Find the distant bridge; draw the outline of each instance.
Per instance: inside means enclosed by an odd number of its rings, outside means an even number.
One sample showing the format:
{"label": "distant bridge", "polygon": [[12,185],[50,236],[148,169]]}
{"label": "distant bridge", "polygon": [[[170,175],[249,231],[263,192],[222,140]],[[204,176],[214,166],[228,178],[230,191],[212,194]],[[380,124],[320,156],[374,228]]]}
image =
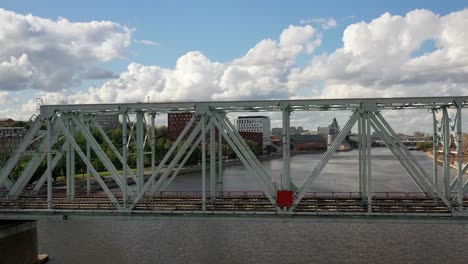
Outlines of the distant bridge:
{"label": "distant bridge", "polygon": [[[322,216],[455,218],[468,219],[466,208],[468,183],[462,178],[468,167],[459,158],[456,178],[450,177],[450,144],[455,145],[458,156],[462,158],[462,109],[468,106],[468,97],[428,97],[424,98],[393,98],[249,101],[215,102],[183,102],[83,105],[44,105],[30,129],[0,172],[0,185],[3,189],[0,194],[0,219],[30,219],[78,217],[83,218],[116,217],[132,219],[142,217],[187,216],[219,216],[318,217]],[[350,112],[350,118],[301,186],[297,188],[292,184],[290,162],[290,114],[294,111],[339,111]],[[283,170],[280,184],[275,183],[226,116],[229,112],[276,112],[282,112],[283,130]],[[391,110],[398,111],[404,109],[426,109],[432,112],[434,154],[441,145],[443,152],[443,175],[438,175],[436,158],[432,175],[427,174],[382,115],[380,110]],[[359,176],[356,180],[359,184],[359,193],[308,193],[309,188],[355,124],[358,128],[359,156]],[[375,131],[396,158],[420,191],[419,193],[376,193],[372,191],[371,150],[371,129]],[[222,179],[223,165],[223,150],[221,144],[216,145],[215,141],[227,143],[261,188],[259,193],[217,192],[217,180]],[[162,160],[156,165],[156,143],[155,120],[157,115],[173,112],[191,112],[195,114]],[[201,145],[202,151],[201,174],[202,184],[198,193],[171,193],[166,190],[176,177],[196,147]],[[118,114],[122,124],[121,149],[114,145],[94,117],[97,113]],[[86,191],[81,193],[75,182],[76,155],[87,165],[87,177]],[[66,175],[65,193],[60,192],[53,182],[53,171],[61,159],[66,163]],[[122,165],[123,171],[118,170],[91,132],[92,128],[96,129]],[[91,155],[97,156],[110,174],[109,179],[100,176],[91,160]],[[131,139],[135,142],[136,172],[128,165],[129,147]],[[145,178],[144,155],[151,155],[151,167],[150,176]],[[97,195],[91,191],[91,179],[98,183],[104,195]],[[17,178],[11,177],[12,172],[21,162],[26,164]],[[78,133],[86,139],[86,149],[82,149],[75,139]],[[40,171],[40,165],[45,160],[48,169]],[[148,145],[152,150],[146,154],[144,149]],[[34,174],[43,175],[33,180]],[[135,183],[135,188],[130,188],[130,182]],[[117,187],[112,188],[110,181]]]}

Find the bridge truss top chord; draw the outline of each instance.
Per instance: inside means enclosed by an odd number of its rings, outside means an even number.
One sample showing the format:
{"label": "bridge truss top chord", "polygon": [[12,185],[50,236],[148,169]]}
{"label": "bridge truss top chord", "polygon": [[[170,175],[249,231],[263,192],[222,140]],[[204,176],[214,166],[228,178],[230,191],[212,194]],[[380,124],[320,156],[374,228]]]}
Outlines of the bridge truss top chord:
{"label": "bridge truss top chord", "polygon": [[[266,208],[275,214],[288,215],[300,214],[307,208],[315,208],[315,212],[324,211],[317,205],[312,205],[308,191],[334,153],[354,126],[358,127],[359,197],[349,202],[351,206],[342,206],[342,211],[351,208],[360,214],[372,215],[383,210],[382,203],[372,190],[371,151],[370,131],[376,132],[395,157],[424,196],[420,203],[427,205],[432,199],[431,210],[423,212],[433,214],[467,215],[464,200],[468,185],[462,178],[468,167],[462,160],[462,109],[468,106],[468,97],[418,97],[411,98],[321,99],[212,102],[181,102],[63,105],[43,105],[30,129],[0,172],[0,187],[4,185],[4,192],[0,199],[0,217],[11,218],[12,212],[19,214],[36,210],[53,214],[71,210],[75,213],[94,211],[98,213],[98,208],[125,213],[152,211],[164,212],[164,206],[160,207],[160,196],[174,180],[197,146],[202,145],[201,191],[195,206],[190,207],[190,212],[205,213],[238,207],[229,205],[233,201],[216,192],[217,180],[222,178],[222,148],[216,149],[216,142],[226,142],[261,188],[262,197],[244,197],[241,213],[252,207],[253,212],[261,213]],[[282,179],[280,183],[275,183],[225,114],[232,112],[270,112],[279,111],[283,113],[283,145],[290,146],[289,134],[290,114],[294,111],[350,111],[350,118],[301,186],[296,187],[292,182],[289,151],[283,151],[283,164]],[[429,175],[408,150],[382,114],[380,110],[401,110],[406,109],[427,109],[433,113],[434,173]],[[194,115],[163,158],[156,164],[156,145],[155,120],[157,113],[192,112]],[[94,117],[99,113],[118,114],[122,125],[122,142],[116,147]],[[54,169],[62,159],[66,165],[66,202],[57,192],[52,179]],[[76,155],[86,165],[87,173],[85,197],[77,191],[75,176]],[[99,199],[96,208],[87,206],[87,196],[92,195],[91,184],[92,177],[105,194],[104,207]],[[450,178],[450,165],[451,145],[455,145],[458,166],[456,178]],[[146,145],[151,146],[151,172],[146,176],[144,160]],[[109,173],[109,177],[102,177],[90,158],[95,155]],[[95,137],[95,133],[99,134],[119,163],[109,157]],[[439,178],[437,171],[437,155],[440,146],[443,155],[443,175]],[[130,167],[128,161],[130,144],[133,144],[136,157],[136,170]],[[18,177],[11,177],[12,172],[22,159],[27,161]],[[85,146],[76,141],[78,133],[85,139]],[[41,171],[40,166],[45,161],[48,167]],[[283,195],[290,196],[286,201],[279,201]],[[261,203],[252,203],[247,199],[253,199]],[[45,184],[46,196],[41,194]],[[228,203],[224,208],[218,204]],[[208,163],[207,152],[211,158]],[[205,191],[208,184],[210,192]],[[188,208],[182,202],[181,207]],[[130,188],[133,183],[137,188]],[[405,215],[412,212],[404,211]]]}

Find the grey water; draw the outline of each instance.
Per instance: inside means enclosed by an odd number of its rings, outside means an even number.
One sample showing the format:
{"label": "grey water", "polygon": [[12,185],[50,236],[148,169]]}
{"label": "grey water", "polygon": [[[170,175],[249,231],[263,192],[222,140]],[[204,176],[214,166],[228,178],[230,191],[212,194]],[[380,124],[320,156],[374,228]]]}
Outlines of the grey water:
{"label": "grey water", "polygon": [[[38,221],[39,251],[50,254],[50,263],[328,263],[468,263],[468,224],[348,223],[253,221],[208,221],[102,220],[85,221],[69,220],[67,221]],[[313,192],[347,192],[358,191],[358,178],[357,151],[336,153],[319,176],[307,190]],[[374,192],[418,191],[412,181],[388,150],[381,148],[373,148],[372,187]],[[242,166],[225,167],[223,174],[223,191],[259,191],[259,187]],[[320,159],[321,154],[295,155],[291,161],[293,181],[299,187]],[[201,179],[198,173],[178,176],[169,189],[175,191],[199,191],[201,187]],[[281,177],[282,159],[261,162],[274,180],[279,181]],[[422,152],[411,152],[428,173],[432,175],[432,160]]]}

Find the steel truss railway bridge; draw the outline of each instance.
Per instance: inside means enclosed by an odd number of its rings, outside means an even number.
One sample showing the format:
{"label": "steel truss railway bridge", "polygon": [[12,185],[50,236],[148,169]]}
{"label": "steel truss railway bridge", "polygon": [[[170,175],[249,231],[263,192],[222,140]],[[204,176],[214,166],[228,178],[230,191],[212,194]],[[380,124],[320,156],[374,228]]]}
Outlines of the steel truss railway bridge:
{"label": "steel truss railway bridge", "polygon": [[[468,166],[462,160],[462,109],[468,106],[468,97],[425,97],[421,98],[379,98],[357,99],[237,101],[223,102],[187,102],[63,105],[43,105],[28,132],[9,159],[0,171],[0,219],[87,218],[129,218],[189,216],[201,217],[210,216],[245,216],[289,218],[332,216],[343,216],[369,218],[388,217],[419,217],[468,220],[466,191],[468,184],[463,178]],[[297,111],[348,111],[349,118],[335,140],[306,178],[305,182],[297,188],[292,184],[290,160],[290,114]],[[280,183],[275,183],[227,117],[231,112],[281,112],[283,127],[283,169]],[[434,164],[433,174],[429,175],[408,150],[382,114],[382,110],[396,111],[424,108],[433,119],[433,142]],[[350,131],[356,124],[358,129],[359,152],[359,176],[355,178],[359,183],[359,192],[339,193],[308,193],[309,189]],[[372,191],[371,150],[371,131],[375,131],[396,158],[420,191],[416,193],[377,193]],[[217,180],[222,179],[223,163],[223,148],[215,142],[227,142],[248,172],[261,188],[260,192],[217,192]],[[161,161],[156,165],[156,142],[155,119],[161,113],[190,112],[194,114],[190,121]],[[177,176],[195,149],[201,145],[202,152],[201,173],[202,183],[200,192],[168,192],[167,189]],[[117,114],[122,124],[121,146],[115,146],[95,118],[96,114]],[[62,159],[66,164],[66,178],[65,191],[60,192],[53,180],[53,170]],[[75,161],[80,158],[87,166],[86,187],[78,188],[75,179]],[[123,169],[119,171],[94,136],[91,129],[96,129],[122,165]],[[98,157],[111,176],[101,177],[90,158],[92,154]],[[455,147],[458,158],[456,176],[451,178],[450,169],[451,145]],[[437,154],[441,150],[443,154],[443,174],[438,176]],[[22,161],[27,163],[17,177],[11,177],[12,172]],[[145,172],[144,155],[151,155],[151,172]],[[86,149],[82,149],[75,138],[79,133],[86,139]],[[129,154],[136,154],[136,170],[128,165]],[[98,184],[102,192],[96,193],[90,189],[93,182]],[[135,153],[129,153],[130,140],[135,142]],[[38,171],[44,160],[47,165],[46,171]],[[151,152],[144,151],[148,144]]]}

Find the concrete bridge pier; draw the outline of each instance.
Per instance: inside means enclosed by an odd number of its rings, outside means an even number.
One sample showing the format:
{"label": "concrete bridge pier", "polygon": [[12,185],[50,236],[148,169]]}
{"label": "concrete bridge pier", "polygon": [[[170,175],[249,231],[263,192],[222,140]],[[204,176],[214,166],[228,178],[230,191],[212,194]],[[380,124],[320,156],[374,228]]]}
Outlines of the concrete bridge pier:
{"label": "concrete bridge pier", "polygon": [[42,255],[38,256],[37,237],[37,221],[28,221],[6,220],[0,220],[0,263],[7,263],[14,264],[18,263],[27,264],[45,263],[48,259],[48,255]]}

